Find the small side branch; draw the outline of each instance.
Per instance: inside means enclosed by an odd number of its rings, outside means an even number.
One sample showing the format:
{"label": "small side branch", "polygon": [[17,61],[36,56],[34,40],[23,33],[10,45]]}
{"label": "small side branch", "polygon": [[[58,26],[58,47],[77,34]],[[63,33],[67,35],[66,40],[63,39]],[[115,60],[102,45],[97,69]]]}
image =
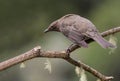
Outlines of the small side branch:
{"label": "small side branch", "polygon": [[102,74],[96,70],[89,66],[85,64],[80,61],[79,62],[75,60],[70,57],[65,59],[67,60],[67,61],[72,64],[76,66],[81,67],[85,70],[91,73],[95,76],[99,78],[100,79],[102,80],[100,81],[108,81],[114,78],[113,76],[106,76]]}

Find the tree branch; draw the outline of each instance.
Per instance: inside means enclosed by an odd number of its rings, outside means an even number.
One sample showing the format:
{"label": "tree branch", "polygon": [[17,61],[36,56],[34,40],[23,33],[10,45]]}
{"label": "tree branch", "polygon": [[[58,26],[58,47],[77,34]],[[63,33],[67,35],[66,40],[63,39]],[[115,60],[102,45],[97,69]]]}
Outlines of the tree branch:
{"label": "tree branch", "polygon": [[[24,61],[29,60],[33,58],[39,57],[43,58],[41,57],[54,58],[61,58],[76,66],[81,67],[92,74],[97,77],[103,81],[108,81],[114,78],[111,76],[106,76],[97,71],[91,67],[81,62],[81,61],[79,62],[75,60],[70,57],[70,54],[66,53],[66,51],[47,51],[41,50],[41,48],[42,47],[38,46],[29,51],[25,53],[10,59],[0,63],[0,71],[4,70],[13,66]],[[117,27],[106,31],[102,33],[101,33],[103,37],[119,32],[120,32],[120,27]],[[70,52],[74,51],[76,49],[80,47],[76,45],[75,45],[70,48]],[[91,39],[86,40],[87,43],[90,43],[94,41]]]}
{"label": "tree branch", "polygon": [[39,46],[37,47],[36,47],[29,51],[20,55],[5,61],[1,62],[0,65],[0,71],[4,70],[13,66],[24,61],[37,57],[40,51],[41,47]]}

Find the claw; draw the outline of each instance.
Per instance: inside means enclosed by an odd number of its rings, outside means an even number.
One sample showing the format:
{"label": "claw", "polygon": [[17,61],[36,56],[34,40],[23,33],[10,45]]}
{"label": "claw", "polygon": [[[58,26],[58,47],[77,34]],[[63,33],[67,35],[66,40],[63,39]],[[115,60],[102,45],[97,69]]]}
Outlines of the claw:
{"label": "claw", "polygon": [[66,50],[66,53],[69,55],[71,51],[72,46],[76,45],[75,44],[71,44]]}
{"label": "claw", "polygon": [[66,52],[69,56],[70,52],[70,49],[68,48],[67,47]]}

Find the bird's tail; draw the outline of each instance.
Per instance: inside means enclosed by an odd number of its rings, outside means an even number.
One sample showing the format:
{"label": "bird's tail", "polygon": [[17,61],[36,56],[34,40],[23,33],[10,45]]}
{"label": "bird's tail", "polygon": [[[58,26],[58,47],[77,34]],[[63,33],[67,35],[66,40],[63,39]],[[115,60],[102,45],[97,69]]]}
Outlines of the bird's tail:
{"label": "bird's tail", "polygon": [[97,34],[93,39],[101,46],[104,48],[108,48],[108,47],[112,48],[116,48],[116,46],[110,43],[100,35]]}

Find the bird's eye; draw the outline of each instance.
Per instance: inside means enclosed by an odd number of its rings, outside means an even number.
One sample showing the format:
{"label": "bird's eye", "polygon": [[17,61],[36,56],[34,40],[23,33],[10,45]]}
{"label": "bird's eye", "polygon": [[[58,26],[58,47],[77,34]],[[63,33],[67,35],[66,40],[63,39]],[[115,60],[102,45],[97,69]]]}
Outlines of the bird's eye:
{"label": "bird's eye", "polygon": [[57,28],[53,26],[52,25],[52,29],[55,30]]}
{"label": "bird's eye", "polygon": [[52,26],[52,29],[50,30],[54,31],[58,31],[57,27]]}

